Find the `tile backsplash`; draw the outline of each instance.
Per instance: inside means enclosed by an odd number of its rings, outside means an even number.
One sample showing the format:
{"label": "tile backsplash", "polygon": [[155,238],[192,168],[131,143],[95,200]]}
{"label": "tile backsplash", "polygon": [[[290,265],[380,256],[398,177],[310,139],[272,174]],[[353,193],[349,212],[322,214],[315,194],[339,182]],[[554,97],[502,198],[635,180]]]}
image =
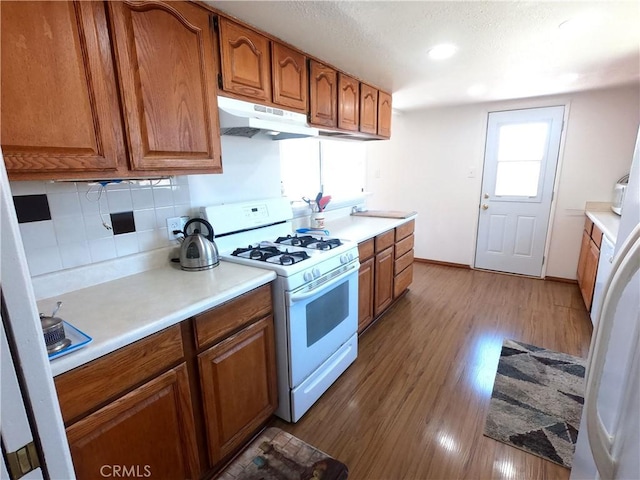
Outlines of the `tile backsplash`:
{"label": "tile backsplash", "polygon": [[191,214],[188,177],[179,176],[168,179],[113,183],[104,185],[81,182],[52,182],[42,181],[10,182],[19,217],[19,225],[31,274],[33,276],[99,262],[177,244],[175,240],[169,240],[166,224],[166,218]]}

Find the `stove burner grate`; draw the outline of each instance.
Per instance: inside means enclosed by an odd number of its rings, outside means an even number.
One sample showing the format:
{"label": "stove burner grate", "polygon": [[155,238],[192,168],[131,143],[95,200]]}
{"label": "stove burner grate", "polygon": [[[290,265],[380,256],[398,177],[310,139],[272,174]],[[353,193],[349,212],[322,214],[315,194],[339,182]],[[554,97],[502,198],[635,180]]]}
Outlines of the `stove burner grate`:
{"label": "stove burner grate", "polygon": [[288,235],[285,237],[278,237],[274,243],[286,245],[297,246],[305,248],[320,250],[329,250],[343,244],[338,238],[326,238],[322,237],[318,238],[311,235],[304,235],[300,236],[296,235],[292,236]]}
{"label": "stove burner grate", "polygon": [[298,251],[290,252],[286,249],[282,250],[273,246],[254,246],[250,245],[245,248],[238,248],[233,251],[231,255],[239,257],[246,258],[253,260],[279,264],[284,266],[291,265],[310,258],[306,252],[302,251]]}

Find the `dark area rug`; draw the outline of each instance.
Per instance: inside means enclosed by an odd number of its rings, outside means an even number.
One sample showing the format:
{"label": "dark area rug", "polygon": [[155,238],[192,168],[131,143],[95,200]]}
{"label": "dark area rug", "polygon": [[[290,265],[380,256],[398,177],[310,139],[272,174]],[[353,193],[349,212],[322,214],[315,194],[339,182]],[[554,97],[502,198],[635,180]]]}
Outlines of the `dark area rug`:
{"label": "dark area rug", "polygon": [[484,433],[487,436],[529,452],[570,469],[575,447],[584,399],[584,380],[586,360],[573,356],[510,340],[505,340],[502,348]]}
{"label": "dark area rug", "polygon": [[246,448],[217,478],[221,480],[332,480],[345,480],[348,476],[348,470],[346,466],[323,452],[311,446],[294,436],[275,427],[267,429]]}

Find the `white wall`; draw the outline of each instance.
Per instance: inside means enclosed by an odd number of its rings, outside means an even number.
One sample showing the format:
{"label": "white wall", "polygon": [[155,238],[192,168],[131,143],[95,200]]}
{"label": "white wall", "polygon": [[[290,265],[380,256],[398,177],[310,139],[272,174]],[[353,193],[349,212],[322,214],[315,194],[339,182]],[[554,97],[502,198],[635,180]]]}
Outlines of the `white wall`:
{"label": "white wall", "polygon": [[[586,92],[560,96],[432,109],[393,115],[392,141],[368,143],[367,189],[374,194],[367,202],[369,208],[417,210],[419,215],[416,225],[416,257],[469,265],[473,263],[484,150],[487,113],[493,111],[567,104],[568,118],[560,161],[560,172],[546,275],[574,279],[579,251],[584,208],[587,201],[610,202],[613,183],[627,172],[631,163],[635,138],[640,120],[640,89],[638,85],[626,87]],[[470,169],[474,170],[474,176],[470,178]]]}
{"label": "white wall", "polygon": [[279,145],[277,141],[262,139],[226,136],[221,136],[223,174],[207,175],[188,175],[192,208],[198,209],[203,206],[234,202],[247,201],[264,198],[276,197],[281,195],[280,184],[280,172]]}

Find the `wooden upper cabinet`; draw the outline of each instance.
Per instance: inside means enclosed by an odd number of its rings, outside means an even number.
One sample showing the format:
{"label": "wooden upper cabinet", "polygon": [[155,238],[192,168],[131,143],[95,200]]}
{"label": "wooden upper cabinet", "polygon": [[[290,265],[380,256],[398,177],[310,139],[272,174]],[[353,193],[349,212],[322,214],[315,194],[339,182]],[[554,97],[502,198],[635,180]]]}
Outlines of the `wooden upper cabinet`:
{"label": "wooden upper cabinet", "polygon": [[377,134],[378,126],[377,111],[378,113],[378,90],[366,84],[362,83],[361,85],[360,98],[360,131],[366,133]]}
{"label": "wooden upper cabinet", "polygon": [[276,104],[306,113],[307,109],[307,102],[308,80],[306,60],[306,56],[277,42],[272,42],[272,57],[273,102]]}
{"label": "wooden upper cabinet", "polygon": [[222,68],[222,88],[226,91],[250,97],[258,100],[271,101],[270,45],[269,39],[252,30],[239,25],[221,16],[219,22],[221,62]]}
{"label": "wooden upper cabinet", "polygon": [[124,115],[130,151],[131,170],[205,169],[211,172],[221,171],[221,154],[215,81],[216,63],[214,55],[215,45],[207,11],[187,2],[164,3],[151,1],[138,4],[125,2],[107,2],[111,16],[113,37],[124,106]]}
{"label": "wooden upper cabinet", "polygon": [[322,126],[337,127],[337,71],[311,59],[309,68],[310,74],[310,123]]}
{"label": "wooden upper cabinet", "polygon": [[342,73],[338,73],[338,128],[354,131],[358,131],[359,124],[360,100],[360,86],[358,80]]}
{"label": "wooden upper cabinet", "polygon": [[379,91],[378,96],[378,121],[377,134],[384,137],[390,138],[391,134],[392,101],[391,95],[383,91]]}
{"label": "wooden upper cabinet", "polygon": [[11,178],[20,179],[22,174],[61,172],[104,172],[115,171],[118,162],[125,162],[125,153],[114,72],[111,58],[104,6],[101,2],[15,2],[1,1],[0,6],[1,24],[1,141],[5,163]]}

